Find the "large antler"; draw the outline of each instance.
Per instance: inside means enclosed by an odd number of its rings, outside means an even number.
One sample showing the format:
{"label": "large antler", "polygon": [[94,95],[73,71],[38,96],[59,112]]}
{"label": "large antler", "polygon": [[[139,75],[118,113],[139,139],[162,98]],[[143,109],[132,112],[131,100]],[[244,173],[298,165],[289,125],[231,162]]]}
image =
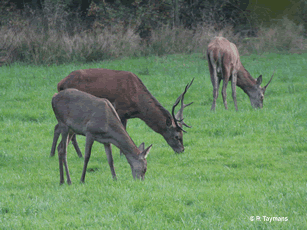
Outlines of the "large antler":
{"label": "large antler", "polygon": [[264,88],[266,91],[266,89],[270,83],[274,75],[276,69],[275,67],[273,74],[271,78],[267,84]]}
{"label": "large antler", "polygon": [[[194,80],[194,77],[190,83],[186,85],[184,92],[178,97],[172,108],[172,115],[175,122],[177,128],[178,128],[184,132],[186,132],[187,131],[183,130],[182,125],[186,126],[187,127],[191,128],[191,126],[188,126],[183,120],[183,112],[184,108],[192,104],[194,102],[192,102],[188,104],[184,104],[184,96],[187,91],[192,84]],[[181,107],[177,113],[178,114],[174,115],[175,108],[179,103],[181,99]],[[177,123],[180,122],[181,126]]]}

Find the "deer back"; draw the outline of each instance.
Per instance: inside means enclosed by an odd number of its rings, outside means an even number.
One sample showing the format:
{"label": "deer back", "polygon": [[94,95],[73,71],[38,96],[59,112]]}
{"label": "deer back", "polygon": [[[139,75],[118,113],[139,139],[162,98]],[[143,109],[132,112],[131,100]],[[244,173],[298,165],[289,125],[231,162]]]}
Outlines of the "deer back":
{"label": "deer back", "polygon": [[121,120],[124,120],[136,117],[141,119],[153,130],[162,135],[175,152],[181,152],[184,150],[182,138],[181,120],[180,122],[165,109],[154,97],[147,89],[140,79],[134,74],[130,72],[104,69],[87,69],[74,71],[58,83],[58,91],[59,91],[69,88],[75,88],[101,98],[106,98],[114,105]]}
{"label": "deer back", "polygon": [[237,85],[249,96],[250,100],[252,106],[256,108],[262,108],[263,104],[264,94],[274,75],[275,69],[272,76],[267,85],[262,88],[261,86],[262,80],[262,74],[255,80],[250,74],[244,67],[240,60],[239,52],[235,44],[230,42],[225,38],[221,37],[217,37],[209,43],[207,52],[210,71],[211,72],[213,71],[211,61],[217,63],[217,72],[220,72],[221,68],[223,68],[224,76],[222,77],[230,77],[234,69],[237,73]]}
{"label": "deer back", "polygon": [[131,167],[133,176],[135,178],[144,178],[147,167],[146,157],[152,147],[150,145],[146,150],[142,151],[135,145],[123,126],[112,104],[106,99],[102,98],[98,98],[94,96],[76,89],[66,89],[54,95],[52,99],[52,106],[56,117],[59,123],[64,124],[75,133],[86,136],[90,134],[93,139],[104,144],[112,143],[123,151]]}
{"label": "deer back", "polygon": [[[114,139],[120,136],[130,143],[130,144],[134,144],[122,125],[118,116],[114,108],[110,102],[106,99],[102,98],[98,98],[94,96],[76,89],[66,89],[68,90],[61,91],[53,96],[52,101],[52,106],[56,117],[58,121],[65,124],[76,133],[82,135],[86,135],[87,132],[89,132],[102,135],[107,138]],[[112,140],[111,143],[115,141]]]}
{"label": "deer back", "polygon": [[107,98],[111,103],[115,105],[118,114],[121,118],[126,114],[130,114],[135,111],[138,111],[139,100],[138,95],[143,94],[147,94],[149,93],[146,88],[138,77],[134,74],[130,72],[124,71],[120,71],[105,69],[86,69],[84,70],[80,70],[74,71],[58,83],[58,91],[69,88],[75,88],[81,91],[86,92],[100,98]]}
{"label": "deer back", "polygon": [[213,61],[217,64],[217,72],[221,72],[222,67],[225,73],[226,77],[229,77],[231,73],[234,69],[238,69],[241,63],[239,53],[237,48],[236,45],[230,42],[225,38],[221,37],[217,37],[209,43],[207,51],[208,59],[209,63]]}

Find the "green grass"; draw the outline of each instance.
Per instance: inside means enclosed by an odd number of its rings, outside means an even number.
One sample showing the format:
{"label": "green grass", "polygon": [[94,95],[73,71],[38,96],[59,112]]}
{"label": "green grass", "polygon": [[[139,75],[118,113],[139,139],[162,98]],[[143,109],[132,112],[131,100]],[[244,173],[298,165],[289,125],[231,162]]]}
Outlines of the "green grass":
{"label": "green grass", "polygon": [[[229,110],[224,109],[221,95],[219,95],[216,112],[210,112],[212,100],[212,88],[207,63],[199,54],[117,60],[110,62],[41,67],[16,64],[10,67],[0,67],[0,229],[305,229],[307,225],[306,207],[307,195],[307,159],[307,108],[306,104],[307,74],[307,55],[287,55],[267,54],[242,57],[242,62],[255,78],[263,73],[263,86],[267,83],[276,65],[275,77],[266,92],[263,109],[259,110],[252,109],[247,95],[241,89],[237,89],[237,96],[239,111],[235,112],[229,85],[227,90]],[[125,158],[119,156],[119,150],[113,147],[113,154],[118,181],[113,181],[102,143],[94,143],[85,184],[79,184],[84,159],[79,159],[72,146],[68,147],[68,160],[73,184],[60,186],[57,156],[49,158],[54,126],[56,122],[51,106],[51,99],[56,90],[56,84],[73,70],[98,67],[131,71],[137,74],[155,97],[169,110],[186,85],[195,76],[195,80],[185,97],[185,103],[193,101],[195,103],[184,111],[185,122],[193,126],[184,136],[184,144],[186,149],[183,154],[176,155],[160,135],[154,132],[139,119],[128,120],[128,132],[137,145],[144,141],[146,146],[153,143],[153,147],[148,157],[148,168],[145,181],[133,181],[131,170]],[[264,221],[263,216],[272,217],[287,217],[288,221]],[[78,136],[78,141],[81,149],[84,154],[85,137]],[[260,216],[260,221],[251,221],[250,216]]]}

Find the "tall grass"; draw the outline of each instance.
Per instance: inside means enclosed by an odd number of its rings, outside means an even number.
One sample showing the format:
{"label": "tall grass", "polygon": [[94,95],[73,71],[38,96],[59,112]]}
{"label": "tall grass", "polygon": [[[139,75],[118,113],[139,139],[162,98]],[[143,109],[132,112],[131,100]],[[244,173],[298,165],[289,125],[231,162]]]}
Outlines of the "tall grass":
{"label": "tall grass", "polygon": [[15,33],[12,29],[4,29],[0,31],[0,37],[2,37],[2,49],[8,48],[7,51],[7,58],[13,61],[22,61],[35,64],[59,64],[76,61],[85,62],[101,60],[132,55],[138,52],[138,45],[140,38],[135,35],[132,31],[132,29],[117,28],[116,30],[104,30],[98,33],[89,33],[83,32],[71,36],[67,33],[54,30],[49,30],[44,33],[39,33],[34,30],[25,28]]}
{"label": "tall grass", "polygon": [[130,56],[140,57],[140,56],[173,54],[178,53],[189,53],[200,52],[204,53],[210,40],[215,36],[224,36],[236,44],[242,54],[251,53],[255,52],[259,53],[272,51],[277,52],[303,52],[307,49],[306,40],[303,36],[303,27],[296,24],[285,18],[273,26],[268,28],[260,27],[256,38],[245,38],[240,36],[234,32],[233,28],[227,26],[221,30],[217,31],[211,24],[200,24],[193,30],[187,29],[180,27],[175,28],[167,25],[161,27],[153,30],[151,38],[148,42],[143,42],[138,33],[135,25],[125,26],[122,24],[118,24],[111,27],[99,28],[71,33],[64,28],[60,29],[56,27],[58,20],[48,20],[50,21],[47,27],[40,23],[36,26],[29,22],[25,22],[21,25],[12,27],[4,26],[0,27],[0,62],[5,63],[11,63],[16,61],[37,64],[58,64],[74,62],[84,62],[99,61]]}
{"label": "tall grass", "polygon": [[281,52],[286,53],[288,52],[293,53],[298,52],[302,52],[307,49],[306,39],[303,35],[304,29],[303,25],[297,25],[292,21],[285,17],[281,20],[276,20],[271,26],[267,27],[262,27],[258,30],[257,37],[253,38],[245,39],[245,41],[248,41],[247,48],[250,52],[254,52],[261,53],[270,51],[271,52]]}

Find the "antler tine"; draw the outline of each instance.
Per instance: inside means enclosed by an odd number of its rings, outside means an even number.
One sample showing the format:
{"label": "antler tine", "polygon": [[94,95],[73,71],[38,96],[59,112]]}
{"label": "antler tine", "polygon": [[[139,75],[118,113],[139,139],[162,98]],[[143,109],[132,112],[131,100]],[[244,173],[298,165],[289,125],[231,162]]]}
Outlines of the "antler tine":
{"label": "antler tine", "polygon": [[182,105],[184,106],[184,108],[194,103],[195,102],[190,102],[192,103]]}
{"label": "antler tine", "polygon": [[193,78],[191,82],[186,85],[188,86],[186,86],[184,91],[182,95],[184,96],[187,91],[192,84],[195,78]]}
{"label": "antler tine", "polygon": [[186,123],[182,121],[181,123],[185,126],[189,128],[193,127],[186,124]]}
{"label": "antler tine", "polygon": [[[189,126],[184,122],[183,121],[183,109],[188,106],[192,104],[194,102],[192,102],[188,104],[184,104],[184,96],[187,91],[192,84],[195,78],[193,78],[191,82],[187,84],[184,91],[177,99],[172,109],[172,114],[175,121],[177,127],[180,128],[183,132],[187,132],[181,128],[178,124],[179,121],[180,123],[180,124],[185,126],[191,128],[191,126]],[[176,106],[178,105],[180,100],[181,100],[181,107],[177,113],[178,114],[174,115],[174,111]]]}
{"label": "antler tine", "polygon": [[184,120],[182,119],[181,121],[176,119],[176,116],[174,114],[175,108],[179,103],[182,96],[182,93],[177,99],[172,108],[172,115],[175,122],[176,127],[183,131],[183,132],[187,132],[181,128],[178,124],[178,122],[182,122]]}
{"label": "antler tine", "polygon": [[267,84],[264,88],[266,89],[270,83],[274,75],[276,68],[276,66],[273,73],[273,76],[272,74],[271,78]]}
{"label": "antler tine", "polygon": [[187,91],[192,84],[195,78],[193,78],[191,82],[187,84],[184,91],[181,95],[181,107],[177,113],[176,116],[177,119],[183,119],[183,109],[188,106],[192,104],[193,102],[188,104],[184,104],[184,96]]}
{"label": "antler tine", "polygon": [[[176,100],[176,101],[173,106],[172,109],[172,114],[174,119],[178,120],[174,114],[175,107],[179,104],[180,100],[182,101],[181,109],[180,110],[193,103],[194,102],[192,102],[188,104],[183,104],[183,101],[184,95],[187,91],[187,90],[190,86],[192,83],[194,79],[194,77],[190,84],[186,84],[188,85],[186,86],[184,92],[181,94],[180,95]],[[179,112],[176,114],[177,115]]]}
{"label": "antler tine", "polygon": [[175,115],[174,114],[175,108],[179,103],[182,95],[180,95],[177,99],[172,108],[172,115],[175,120]]}
{"label": "antler tine", "polygon": [[[184,108],[186,108],[188,106],[194,103],[194,102],[192,102],[188,104],[185,104],[183,103],[183,99],[181,100],[181,109],[182,109],[182,112]],[[176,117],[178,113],[176,114]],[[179,111],[178,111],[179,112]]]}

